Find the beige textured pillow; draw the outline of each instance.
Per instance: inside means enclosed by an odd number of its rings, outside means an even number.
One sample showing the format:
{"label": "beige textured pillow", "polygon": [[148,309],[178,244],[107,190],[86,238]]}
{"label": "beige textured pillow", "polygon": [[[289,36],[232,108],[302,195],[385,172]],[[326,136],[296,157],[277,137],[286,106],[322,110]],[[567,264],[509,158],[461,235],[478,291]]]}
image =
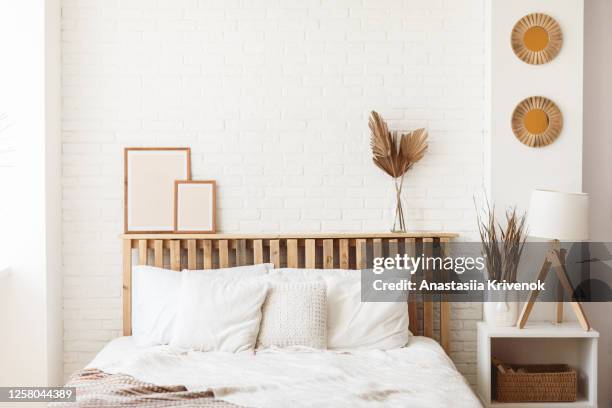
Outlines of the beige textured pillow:
{"label": "beige textured pillow", "polygon": [[321,281],[313,282],[278,282],[272,283],[262,310],[262,320],[257,343],[257,348],[301,346],[322,349],[326,349],[327,329],[327,311],[326,288],[325,283]]}

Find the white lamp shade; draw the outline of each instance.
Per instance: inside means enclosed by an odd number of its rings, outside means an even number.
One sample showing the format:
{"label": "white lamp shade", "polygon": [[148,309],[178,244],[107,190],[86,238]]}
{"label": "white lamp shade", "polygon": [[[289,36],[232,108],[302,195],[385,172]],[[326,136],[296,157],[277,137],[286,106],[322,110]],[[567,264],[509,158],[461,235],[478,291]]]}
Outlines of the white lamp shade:
{"label": "white lamp shade", "polygon": [[588,227],[588,195],[585,193],[571,193],[543,190],[534,190],[531,197],[530,208],[528,214],[529,228],[528,232],[530,236],[542,238],[562,240],[565,241],[576,241],[588,239],[589,234]]}

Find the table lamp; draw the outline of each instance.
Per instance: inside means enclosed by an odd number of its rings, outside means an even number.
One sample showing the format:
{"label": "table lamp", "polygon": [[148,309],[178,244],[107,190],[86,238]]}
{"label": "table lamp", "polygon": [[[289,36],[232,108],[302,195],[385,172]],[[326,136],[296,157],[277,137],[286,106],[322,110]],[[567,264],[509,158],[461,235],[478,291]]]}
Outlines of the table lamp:
{"label": "table lamp", "polygon": [[[570,298],[570,304],[583,330],[589,330],[590,326],[582,307],[574,298],[572,286],[567,274],[565,259],[565,250],[560,248],[560,241],[582,241],[588,239],[588,195],[584,193],[572,193],[544,190],[533,190],[528,215],[528,236],[548,239],[551,240],[551,248],[547,253],[537,279],[543,282],[552,266],[561,284],[557,293],[557,322],[561,323],[563,319],[563,292],[567,293]],[[539,292],[538,290],[533,290],[524,306],[518,321],[518,328],[524,328]]]}

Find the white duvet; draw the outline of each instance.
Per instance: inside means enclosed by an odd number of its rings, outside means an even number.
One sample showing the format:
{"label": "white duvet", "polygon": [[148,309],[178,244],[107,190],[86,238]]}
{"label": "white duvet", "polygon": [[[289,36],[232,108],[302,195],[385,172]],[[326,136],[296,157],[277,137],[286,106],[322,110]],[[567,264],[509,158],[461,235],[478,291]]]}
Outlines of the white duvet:
{"label": "white duvet", "polygon": [[214,352],[178,353],[165,346],[138,348],[130,337],[121,337],[110,342],[88,366],[113,374],[118,373],[128,374],[140,380],[160,385],[183,385],[193,391],[211,389],[216,397],[238,405],[250,407],[411,407],[418,408],[445,407],[464,408],[481,407],[480,402],[439,345],[433,340],[422,337],[413,337],[408,347],[386,351],[366,351],[344,352],[303,349],[259,351],[255,354],[234,354]]}

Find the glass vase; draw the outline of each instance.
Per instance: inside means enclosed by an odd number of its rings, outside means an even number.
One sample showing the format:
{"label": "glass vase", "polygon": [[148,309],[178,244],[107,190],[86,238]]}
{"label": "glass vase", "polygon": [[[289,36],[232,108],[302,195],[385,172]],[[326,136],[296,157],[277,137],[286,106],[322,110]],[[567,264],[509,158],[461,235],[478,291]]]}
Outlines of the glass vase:
{"label": "glass vase", "polygon": [[407,231],[406,227],[404,207],[403,198],[402,199],[403,176],[394,179],[393,188],[393,200],[394,204],[393,211],[393,224],[391,228],[391,232],[396,233],[404,233]]}

